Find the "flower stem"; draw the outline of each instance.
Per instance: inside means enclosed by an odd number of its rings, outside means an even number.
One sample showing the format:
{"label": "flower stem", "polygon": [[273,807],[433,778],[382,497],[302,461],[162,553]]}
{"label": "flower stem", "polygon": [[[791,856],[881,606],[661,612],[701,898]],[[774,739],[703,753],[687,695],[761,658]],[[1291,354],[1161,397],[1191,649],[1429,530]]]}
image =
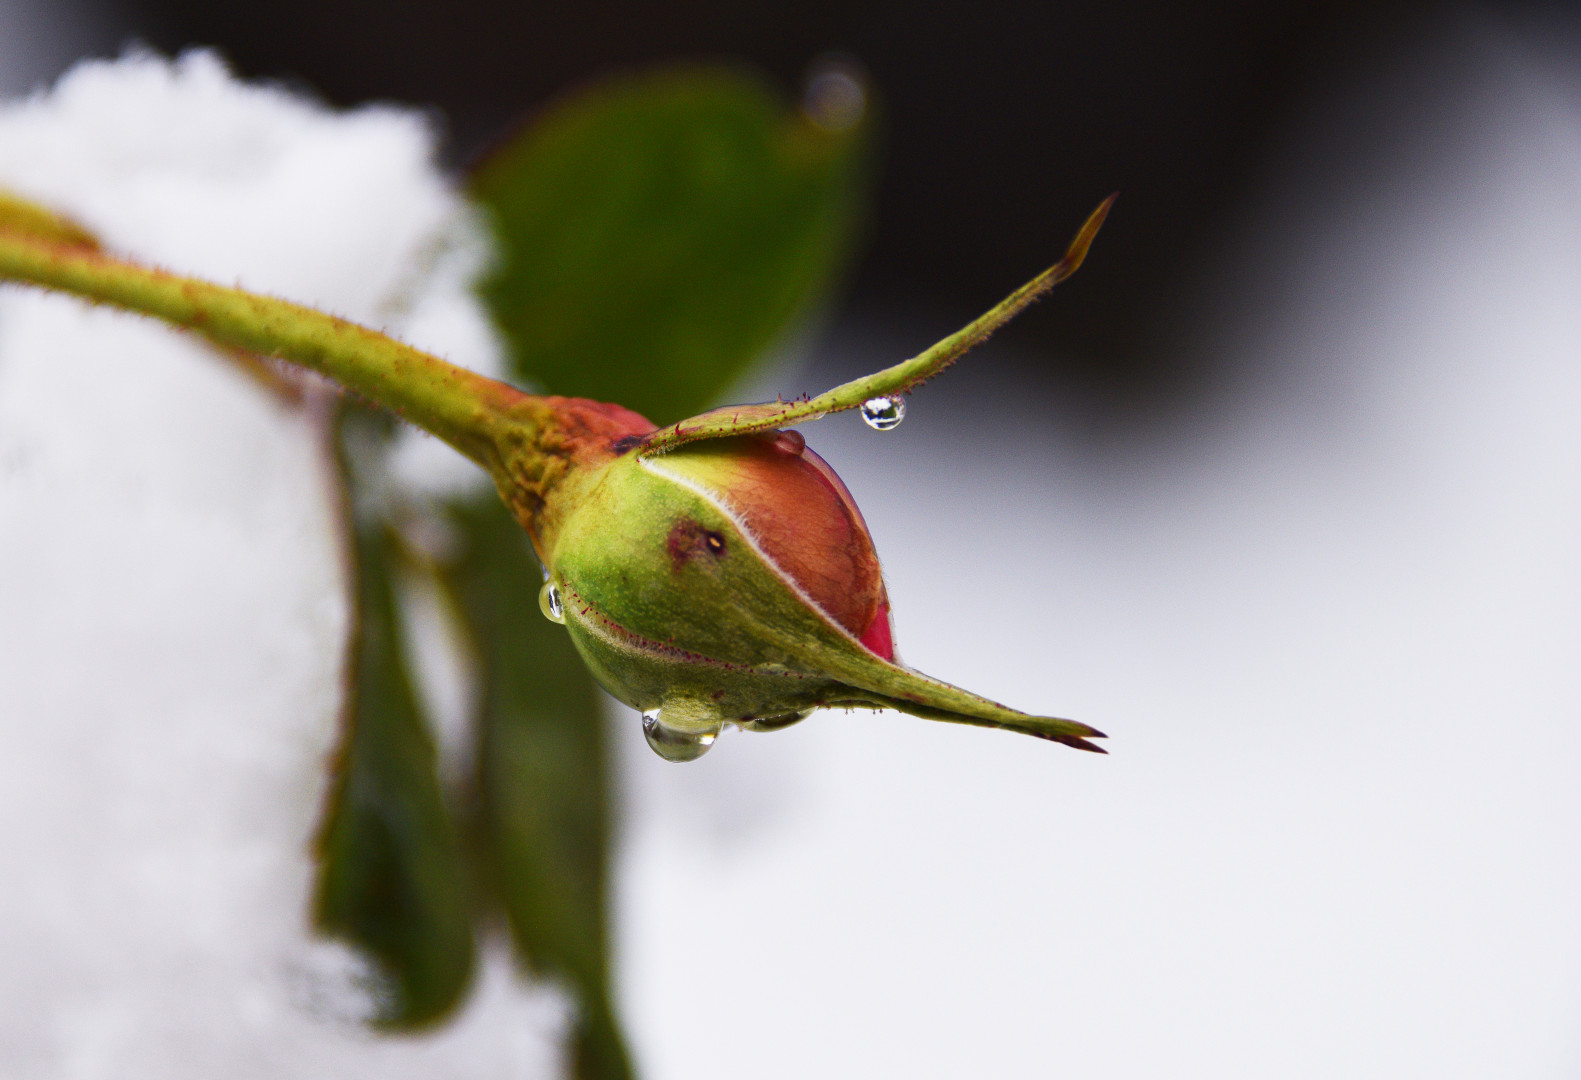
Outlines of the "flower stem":
{"label": "flower stem", "polygon": [[[155,317],[195,332],[219,346],[289,361],[317,372],[437,436],[498,477],[507,444],[520,444],[523,426],[535,427],[543,420],[537,404],[543,401],[348,321],[296,304],[178,275],[109,256],[81,244],[47,238],[0,213],[0,278],[45,287]],[[0,201],[1,212],[14,200]]]}
{"label": "flower stem", "polygon": [[95,237],[80,225],[46,208],[0,190],[0,229],[20,233],[63,244],[97,250],[99,246]]}

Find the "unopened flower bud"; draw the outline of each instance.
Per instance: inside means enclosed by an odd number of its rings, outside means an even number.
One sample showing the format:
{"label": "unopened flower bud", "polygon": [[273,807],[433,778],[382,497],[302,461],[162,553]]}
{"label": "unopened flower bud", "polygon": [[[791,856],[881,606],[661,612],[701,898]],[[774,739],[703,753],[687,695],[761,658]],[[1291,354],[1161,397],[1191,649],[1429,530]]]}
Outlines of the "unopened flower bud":
{"label": "unopened flower bud", "polygon": [[895,661],[887,596],[870,536],[847,490],[790,425],[855,407],[875,429],[892,429],[904,415],[903,395],[933,377],[1080,266],[1115,197],[1105,200],[1084,223],[1062,259],[980,317],[912,358],[810,397],[720,408],[657,430],[645,418],[615,404],[523,393],[368,330],[298,305],[159,271],[105,255],[50,226],[53,216],[0,195],[0,278],[44,286],[156,316],[197,331],[221,347],[278,356],[330,377],[434,434],[490,471],[505,501],[527,529],[551,579],[543,610],[564,624],[596,677],[615,697],[643,711],[650,742],[668,757],[696,757],[726,722],[757,730],[783,726],[819,706],[874,706],[952,722],[1011,729],[1092,751],[1096,730],[1073,721],[1025,715],[920,674]]}
{"label": "unopened flower bud", "polygon": [[1098,733],[1074,722],[1026,716],[914,672],[896,662],[887,593],[871,536],[850,494],[833,470],[792,430],[692,442],[666,454],[619,453],[620,443],[579,487],[573,505],[553,508],[553,528],[537,536],[572,641],[602,685],[618,699],[643,712],[650,743],[663,755],[680,761],[701,754],[727,722],[755,731],[785,726],[817,707],[847,705],[893,708],[933,718],[1014,728],[1092,750],[1083,738]]}

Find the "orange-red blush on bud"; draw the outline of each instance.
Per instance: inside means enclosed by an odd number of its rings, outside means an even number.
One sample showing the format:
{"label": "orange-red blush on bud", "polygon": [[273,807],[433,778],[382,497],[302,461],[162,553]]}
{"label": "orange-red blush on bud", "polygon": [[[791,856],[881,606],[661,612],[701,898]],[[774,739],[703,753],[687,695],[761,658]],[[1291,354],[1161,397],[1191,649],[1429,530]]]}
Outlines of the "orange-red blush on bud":
{"label": "orange-red blush on bud", "polygon": [[865,522],[848,490],[830,466],[807,447],[797,432],[773,432],[764,434],[716,440],[661,459],[664,471],[675,469],[706,490],[726,509],[767,559],[812,603],[879,657],[893,662],[894,654],[887,597],[877,556]]}

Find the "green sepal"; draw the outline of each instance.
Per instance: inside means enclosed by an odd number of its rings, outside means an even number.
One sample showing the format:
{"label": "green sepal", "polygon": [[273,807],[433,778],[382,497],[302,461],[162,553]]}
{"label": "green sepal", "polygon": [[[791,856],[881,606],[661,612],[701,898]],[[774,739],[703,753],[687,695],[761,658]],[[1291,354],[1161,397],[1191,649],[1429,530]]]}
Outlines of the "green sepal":
{"label": "green sepal", "polygon": [[787,427],[822,418],[828,414],[857,408],[874,397],[892,397],[907,393],[930,380],[1080,268],[1117,195],[1110,195],[1089,215],[1061,259],[976,320],[908,360],[848,382],[815,396],[795,400],[724,406],[660,428],[645,438],[639,451],[645,455],[664,453],[691,442]]}

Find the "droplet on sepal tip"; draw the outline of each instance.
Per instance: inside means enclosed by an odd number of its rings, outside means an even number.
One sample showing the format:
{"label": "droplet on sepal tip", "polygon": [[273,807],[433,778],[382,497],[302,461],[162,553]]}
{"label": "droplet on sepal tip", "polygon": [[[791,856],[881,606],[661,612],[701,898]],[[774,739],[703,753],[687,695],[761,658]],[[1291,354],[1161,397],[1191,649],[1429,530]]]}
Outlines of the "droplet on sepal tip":
{"label": "droplet on sepal tip", "polygon": [[678,763],[696,760],[709,751],[717,739],[720,730],[720,726],[694,731],[690,731],[673,728],[663,723],[658,710],[650,710],[642,714],[643,731],[650,748],[664,760]]}
{"label": "droplet on sepal tip", "polygon": [[869,427],[879,431],[887,431],[899,426],[906,414],[906,404],[901,397],[880,396],[869,399],[863,403],[860,409],[862,417]]}
{"label": "droplet on sepal tip", "polygon": [[563,600],[557,587],[552,581],[546,581],[540,591],[539,597],[540,607],[545,617],[554,623],[563,624],[565,620]]}

